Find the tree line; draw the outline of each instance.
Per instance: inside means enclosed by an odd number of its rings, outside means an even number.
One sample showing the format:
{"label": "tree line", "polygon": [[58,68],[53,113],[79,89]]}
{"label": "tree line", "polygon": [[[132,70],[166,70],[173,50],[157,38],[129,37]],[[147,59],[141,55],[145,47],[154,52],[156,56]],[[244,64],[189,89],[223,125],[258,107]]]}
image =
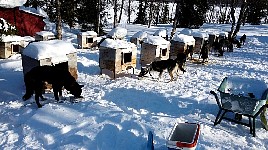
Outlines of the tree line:
{"label": "tree line", "polygon": [[[160,0],[156,1],[152,0],[77,0],[27,0],[25,6],[35,7],[35,8],[39,7],[46,11],[51,21],[56,23],[58,31],[61,27],[61,23],[67,23],[71,28],[78,24],[81,26],[82,30],[94,30],[100,35],[104,34],[103,27],[107,25],[108,21],[113,17],[113,27],[116,27],[121,21],[123,13],[127,16],[127,23],[141,24],[146,25],[149,27],[153,24],[173,24],[174,34],[177,27],[186,28],[198,28],[205,23],[232,24],[231,33],[234,38],[237,32],[239,32],[240,26],[246,23],[257,25],[268,22],[268,0],[190,0],[173,0],[175,1]],[[112,17],[108,11],[111,7],[114,15]],[[133,12],[136,12],[134,19],[131,23],[131,17],[133,17]],[[133,3],[138,3],[138,6],[134,7]],[[234,16],[239,13],[238,17]]]}

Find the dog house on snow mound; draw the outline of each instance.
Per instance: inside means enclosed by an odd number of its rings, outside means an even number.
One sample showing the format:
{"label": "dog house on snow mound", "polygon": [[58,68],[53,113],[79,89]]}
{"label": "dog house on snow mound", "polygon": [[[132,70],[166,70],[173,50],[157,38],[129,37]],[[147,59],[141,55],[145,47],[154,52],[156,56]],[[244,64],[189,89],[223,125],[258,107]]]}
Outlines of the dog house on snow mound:
{"label": "dog house on snow mound", "polygon": [[83,49],[84,48],[94,48],[92,47],[97,46],[97,33],[93,31],[88,31],[84,32],[81,32],[77,34],[77,41],[78,47]]}
{"label": "dog house on snow mound", "polygon": [[147,38],[145,38],[141,46],[140,62],[141,66],[145,66],[156,60],[165,60],[169,59],[170,43],[170,42],[159,36],[147,36]]}
{"label": "dog house on snow mound", "polygon": [[134,74],[134,68],[136,68],[136,62],[137,48],[135,44],[126,41],[109,39],[107,38],[100,44],[99,55],[99,60],[100,74],[106,73],[104,74],[110,75],[110,70],[113,74],[113,78],[115,78],[121,73],[128,70],[128,69],[132,68]]}
{"label": "dog house on snow mound", "polygon": [[46,65],[59,67],[67,69],[76,80],[78,76],[77,73],[77,54],[76,50],[70,42],[59,40],[52,40],[48,41],[32,42],[23,49],[22,56],[22,61],[23,73],[25,74],[33,68],[37,66],[42,66]]}

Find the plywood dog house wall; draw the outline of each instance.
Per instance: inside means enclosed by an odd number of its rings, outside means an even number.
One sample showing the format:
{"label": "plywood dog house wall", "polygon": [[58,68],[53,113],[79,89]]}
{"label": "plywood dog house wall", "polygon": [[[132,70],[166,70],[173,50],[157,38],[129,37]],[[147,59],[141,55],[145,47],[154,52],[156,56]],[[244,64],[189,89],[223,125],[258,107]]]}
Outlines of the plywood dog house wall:
{"label": "plywood dog house wall", "polygon": [[8,35],[10,36],[4,36],[2,37],[2,41],[0,43],[0,58],[4,58],[4,59],[9,57],[16,53],[21,52],[21,48],[25,46],[25,39],[23,37],[19,36],[12,36]]}
{"label": "plywood dog house wall", "polygon": [[179,35],[175,34],[171,41],[170,56],[170,58],[173,59],[177,58],[178,53],[186,53],[187,48],[190,46],[196,47],[195,46],[195,38],[194,40],[193,36],[186,35],[182,34],[177,34]]}
{"label": "plywood dog house wall", "polygon": [[134,70],[136,67],[136,61],[137,49],[136,45],[130,42],[125,41],[121,40],[115,40],[107,38],[100,44],[99,53],[99,60],[100,74],[105,74],[110,75],[108,71],[112,72],[113,79],[114,78],[116,78],[119,74],[132,68],[134,74]]}
{"label": "plywood dog house wall", "polygon": [[207,34],[202,32],[196,31],[197,32],[193,32],[192,35],[194,37],[195,41],[195,46],[193,52],[193,53],[197,53],[199,54],[203,45],[206,39],[207,40],[208,40],[208,36]]}
{"label": "plywood dog house wall", "polygon": [[208,35],[209,35],[208,40],[210,49],[211,47],[212,49],[213,44],[215,41],[219,36],[220,35],[216,32],[209,32]]}
{"label": "plywood dog house wall", "polygon": [[141,66],[145,66],[156,60],[166,60],[169,58],[170,48],[170,42],[159,36],[147,36],[147,38],[145,38],[141,46],[140,62]]}
{"label": "plywood dog house wall", "polygon": [[96,46],[97,46],[97,33],[93,31],[88,31],[84,32],[81,32],[77,34],[77,38],[78,48],[92,48]]}
{"label": "plywood dog house wall", "polygon": [[52,40],[48,41],[45,41],[33,42],[26,46],[23,51],[21,55],[22,55],[22,61],[23,73],[25,74],[33,68],[37,66],[51,65],[63,68],[68,69],[72,76],[73,76],[76,80],[78,76],[77,73],[77,54],[76,50],[70,42],[59,40]]}
{"label": "plywood dog house wall", "polygon": [[54,34],[55,33],[53,33],[49,31],[39,31],[41,32],[36,32],[35,36],[35,40],[38,41],[45,41],[52,40],[56,38]]}

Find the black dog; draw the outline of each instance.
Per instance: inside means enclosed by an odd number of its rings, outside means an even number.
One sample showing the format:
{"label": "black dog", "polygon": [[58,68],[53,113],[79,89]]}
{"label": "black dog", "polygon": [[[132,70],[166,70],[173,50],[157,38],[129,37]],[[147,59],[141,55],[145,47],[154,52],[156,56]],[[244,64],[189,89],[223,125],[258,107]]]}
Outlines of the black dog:
{"label": "black dog", "polygon": [[155,71],[160,72],[159,74],[159,78],[161,78],[163,71],[167,69],[168,72],[170,76],[170,81],[168,82],[173,81],[174,77],[173,75],[175,72],[176,74],[179,67],[181,71],[186,72],[183,68],[181,63],[177,60],[179,59],[172,60],[174,59],[166,59],[168,60],[164,60],[156,61],[152,62],[148,68],[141,68],[141,71],[139,75],[137,76],[141,77],[145,76],[148,72],[149,73],[151,77],[152,76],[150,72],[151,71]]}
{"label": "black dog", "polygon": [[54,96],[57,101],[59,100],[59,94],[61,97],[62,93],[62,89],[63,87],[67,90],[73,95],[77,98],[81,98],[82,89],[82,86],[77,83],[75,79],[70,73],[67,69],[64,69],[53,66],[39,66],[32,68],[30,71],[25,74],[24,79],[25,84],[26,88],[26,92],[24,96],[23,95],[23,100],[27,100],[28,99],[35,93],[35,99],[36,103],[39,108],[43,106],[39,103],[39,97],[43,99],[42,92],[43,94],[44,83],[46,82],[52,84],[53,92],[54,92]]}
{"label": "black dog", "polygon": [[244,45],[244,44],[246,40],[246,35],[244,33],[243,36],[240,37],[240,43]]}

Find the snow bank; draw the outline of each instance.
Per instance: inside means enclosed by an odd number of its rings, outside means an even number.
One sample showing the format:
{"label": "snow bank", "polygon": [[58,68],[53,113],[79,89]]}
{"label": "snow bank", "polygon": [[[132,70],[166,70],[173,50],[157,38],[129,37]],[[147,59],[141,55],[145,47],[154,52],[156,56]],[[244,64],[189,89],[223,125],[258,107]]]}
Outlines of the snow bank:
{"label": "snow bank", "polygon": [[42,9],[39,7],[37,7],[37,9],[30,7],[28,7],[20,6],[19,9],[25,11],[25,12],[37,15],[42,16],[46,18],[48,18],[48,16],[46,12]]}
{"label": "snow bank", "polygon": [[39,60],[47,58],[51,58],[51,62],[55,64],[68,61],[68,59],[66,55],[67,54],[71,53],[76,52],[76,50],[70,42],[59,40],[51,40],[49,41],[43,41],[30,43],[23,51],[23,55],[25,55],[35,59]]}
{"label": "snow bank", "polygon": [[16,6],[21,6],[26,3],[27,0],[0,0],[0,7],[11,8],[18,7]]}

